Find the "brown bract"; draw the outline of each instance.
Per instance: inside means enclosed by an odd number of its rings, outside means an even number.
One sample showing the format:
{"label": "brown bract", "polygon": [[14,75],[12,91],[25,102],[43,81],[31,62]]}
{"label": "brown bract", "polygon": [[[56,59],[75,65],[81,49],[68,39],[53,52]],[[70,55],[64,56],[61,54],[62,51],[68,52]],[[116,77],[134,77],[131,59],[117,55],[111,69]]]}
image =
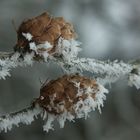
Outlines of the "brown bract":
{"label": "brown bract", "polygon": [[[85,101],[84,100],[87,98],[88,94],[84,93],[84,89],[86,91],[89,87],[92,89],[94,89],[92,93],[91,92],[91,96],[94,100],[96,94],[98,90],[98,85],[95,80],[92,80],[86,77],[78,75],[65,75],[62,77],[44,84],[40,90],[40,97],[35,100],[34,104],[38,104],[48,112],[54,114],[61,114],[66,110],[71,113],[75,115],[75,111],[73,107],[79,100]],[[82,94],[79,94],[79,90],[82,90]],[[76,86],[76,83],[79,84],[79,87]]]}
{"label": "brown bract", "polygon": [[[55,18],[51,16],[46,12],[38,16],[27,20],[22,22],[17,32],[17,39],[18,37],[17,43],[15,47],[15,51],[24,51],[22,52],[30,51],[29,44],[31,42],[35,42],[36,45],[45,43],[47,40],[53,47],[53,49],[52,49],[54,52],[54,48],[58,42],[58,39],[61,37],[67,40],[74,39],[76,36],[75,32],[73,28],[72,24],[69,23],[65,21],[63,17],[57,17]],[[23,33],[30,33],[33,37],[31,41],[28,41],[23,35]]]}

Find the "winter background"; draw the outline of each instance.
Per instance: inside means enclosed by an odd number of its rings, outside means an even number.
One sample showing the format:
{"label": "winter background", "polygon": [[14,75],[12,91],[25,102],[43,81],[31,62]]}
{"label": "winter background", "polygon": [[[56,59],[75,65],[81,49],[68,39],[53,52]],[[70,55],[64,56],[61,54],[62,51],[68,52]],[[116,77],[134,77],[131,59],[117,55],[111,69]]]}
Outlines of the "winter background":
{"label": "winter background", "polygon": [[[127,61],[131,59],[134,59],[140,56],[140,0],[75,0],[77,1],[71,0],[26,0],[22,1],[16,0],[0,0],[0,51],[11,51],[16,42],[16,32],[12,23],[13,20],[17,29],[19,24],[25,19],[38,15],[45,11],[46,11],[55,16],[62,16],[74,25],[76,31],[79,37],[78,40],[82,42],[83,51],[79,54],[83,57],[89,57],[104,60],[108,59],[113,60],[117,59]],[[56,124],[55,131],[50,131],[49,133],[43,132],[42,127],[43,122],[39,119],[28,126],[22,125],[18,128],[14,128],[7,133],[0,133],[0,140],[37,140],[41,139],[52,140],[96,140],[125,140],[123,139],[132,140],[139,140],[140,136],[140,92],[134,88],[128,87],[126,82],[123,80],[109,86],[110,92],[107,96],[107,100],[105,101],[104,108],[103,107],[101,116],[98,111],[92,112],[90,116],[87,120],[82,119],[78,120],[74,123],[66,123],[65,128],[61,130]],[[40,81],[44,81],[48,78],[53,79],[64,74],[57,65],[38,64],[36,63],[33,67],[19,68],[12,71],[12,77],[0,81],[0,115],[22,109],[29,105],[34,98],[38,97],[39,93],[39,89],[41,85]]]}

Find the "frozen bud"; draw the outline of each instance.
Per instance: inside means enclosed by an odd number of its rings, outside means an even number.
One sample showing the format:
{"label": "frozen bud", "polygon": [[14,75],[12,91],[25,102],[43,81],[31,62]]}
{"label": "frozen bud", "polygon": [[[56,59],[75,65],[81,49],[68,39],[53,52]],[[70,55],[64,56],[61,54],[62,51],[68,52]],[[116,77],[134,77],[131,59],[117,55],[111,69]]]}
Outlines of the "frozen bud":
{"label": "frozen bud", "polygon": [[94,80],[88,78],[83,76],[77,75],[63,75],[65,76],[59,78],[55,80],[53,80],[47,83],[45,82],[41,88],[40,91],[40,97],[36,99],[33,103],[33,105],[34,105],[38,104],[44,111],[42,115],[43,119],[46,121],[43,127],[44,131],[48,131],[47,132],[51,129],[53,130],[53,123],[56,119],[60,125],[61,128],[63,128],[66,120],[73,121],[77,118],[86,118],[88,117],[90,112],[95,110],[96,107],[101,112],[100,106],[103,106],[103,102],[106,98],[105,93],[108,93],[108,90],[107,90],[101,85]]}
{"label": "frozen bud", "polygon": [[105,99],[104,93],[108,91],[107,90],[97,83],[96,80],[93,80],[83,76],[77,75],[64,75],[64,76],[57,79],[44,84],[41,88],[40,91],[40,97],[36,99],[35,103],[37,103],[46,111],[50,113],[50,114],[57,115],[65,113],[63,112],[68,112],[75,117],[81,118],[80,117],[80,115],[86,115],[91,111],[95,109],[95,107],[100,106],[98,103],[99,100],[99,103],[103,104],[103,99]]}
{"label": "frozen bud", "polygon": [[[17,42],[15,46],[15,51],[25,52],[29,52],[33,51],[37,54],[41,52],[47,51],[47,53],[53,53],[55,50],[55,48],[58,43],[59,38],[62,38],[67,40],[74,39],[75,39],[76,35],[72,25],[71,24],[66,22],[62,17],[56,17],[56,18],[51,16],[46,12],[38,16],[27,20],[22,22],[17,32],[17,38],[18,38]],[[34,43],[34,46],[31,44]],[[48,44],[50,45],[46,45],[46,43]]]}

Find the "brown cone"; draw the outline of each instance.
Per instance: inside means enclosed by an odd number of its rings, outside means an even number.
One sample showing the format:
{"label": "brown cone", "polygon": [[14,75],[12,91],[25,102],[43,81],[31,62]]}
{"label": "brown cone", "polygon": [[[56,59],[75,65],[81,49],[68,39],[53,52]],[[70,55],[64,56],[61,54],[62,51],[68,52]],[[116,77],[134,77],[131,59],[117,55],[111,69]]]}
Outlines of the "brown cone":
{"label": "brown cone", "polygon": [[[29,45],[29,41],[21,34],[24,33],[30,33],[33,37],[31,41],[31,42],[35,42],[36,45],[41,44],[42,44],[47,41],[53,46],[53,49],[52,49],[54,52],[54,48],[58,42],[58,39],[61,37],[68,40],[71,39],[75,38],[76,36],[75,32],[72,25],[71,24],[66,22],[63,17],[55,17],[57,18],[52,17],[46,12],[38,16],[27,20],[22,22],[18,29],[17,34],[18,38],[17,43],[15,47],[15,51],[21,51],[23,52],[30,51]],[[51,54],[51,51],[50,52]]]}
{"label": "brown cone", "polygon": [[79,83],[80,83],[80,89],[82,89],[83,90],[88,88],[89,87],[93,89],[95,93],[92,93],[92,98],[95,98],[95,95],[98,90],[98,85],[95,80],[92,80],[86,77],[78,75],[64,75],[64,76],[55,80],[53,80],[43,85],[40,91],[40,97],[33,103],[35,104],[37,103],[48,112],[54,114],[60,114],[64,112],[64,108],[65,109],[73,114],[75,114],[75,110],[73,110],[73,105],[77,103],[80,99],[84,100],[86,99],[88,95],[86,94],[78,95],[78,87],[76,87],[74,82]]}

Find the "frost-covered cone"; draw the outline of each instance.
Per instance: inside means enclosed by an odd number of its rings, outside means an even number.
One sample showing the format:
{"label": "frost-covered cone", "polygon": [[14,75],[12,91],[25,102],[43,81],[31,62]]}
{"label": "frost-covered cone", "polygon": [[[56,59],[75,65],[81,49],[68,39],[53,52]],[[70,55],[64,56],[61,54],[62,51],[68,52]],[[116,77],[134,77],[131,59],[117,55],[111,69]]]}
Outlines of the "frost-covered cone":
{"label": "frost-covered cone", "polygon": [[60,127],[64,127],[64,124],[66,120],[72,121],[76,118],[87,118],[90,112],[94,110],[97,107],[101,113],[101,111],[100,107],[103,106],[103,101],[107,97],[103,94],[108,92],[104,87],[96,82],[96,81],[83,76],[77,75],[66,75],[62,77],[44,84],[41,89],[40,92],[40,97],[33,103],[38,105],[44,109],[44,118],[47,118],[46,124],[44,126],[44,130],[48,131],[49,129],[53,129],[52,122],[56,119],[60,123]]}
{"label": "frost-covered cone", "polygon": [[65,40],[69,40],[77,38],[74,30],[72,24],[69,23],[65,21],[63,17],[57,17],[55,18],[51,16],[46,12],[42,14],[36,17],[23,21],[19,28],[17,32],[17,36],[18,38],[17,43],[15,46],[15,51],[18,51],[24,53],[24,52],[28,52],[35,51],[37,55],[38,54],[43,54],[41,53],[46,52],[49,54],[55,52],[55,48],[57,45],[60,38],[62,38]]}

